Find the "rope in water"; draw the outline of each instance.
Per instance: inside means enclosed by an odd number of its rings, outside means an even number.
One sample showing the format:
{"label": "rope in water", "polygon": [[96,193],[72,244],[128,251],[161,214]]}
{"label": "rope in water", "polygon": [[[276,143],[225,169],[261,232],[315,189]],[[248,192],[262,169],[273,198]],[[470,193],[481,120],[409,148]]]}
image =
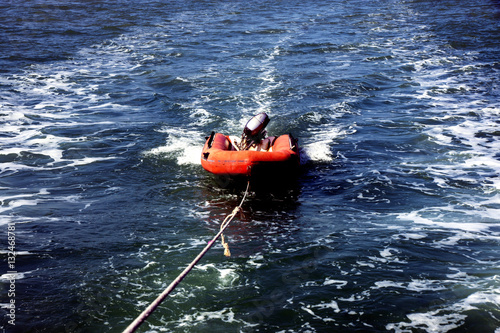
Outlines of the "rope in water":
{"label": "rope in water", "polygon": [[152,313],[161,303],[165,299],[193,268],[197,263],[206,253],[217,239],[222,235],[222,243],[225,249],[224,253],[226,256],[230,256],[229,248],[227,242],[225,242],[222,234],[229,224],[240,210],[248,193],[250,182],[248,182],[246,190],[241,202],[224,220],[221,225],[220,230],[207,245],[189,265],[184,270],[150,305],[122,332],[125,333],[131,333],[136,331],[139,327]]}

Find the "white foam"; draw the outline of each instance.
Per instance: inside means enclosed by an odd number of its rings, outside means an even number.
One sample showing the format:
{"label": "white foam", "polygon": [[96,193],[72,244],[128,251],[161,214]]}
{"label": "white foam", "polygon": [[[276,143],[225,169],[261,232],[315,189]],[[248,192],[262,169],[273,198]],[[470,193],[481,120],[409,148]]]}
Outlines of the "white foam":
{"label": "white foam", "polygon": [[382,257],[384,258],[388,258],[393,256],[394,254],[391,252],[398,252],[398,250],[390,248],[387,248],[379,252]]}
{"label": "white foam", "polygon": [[330,146],[330,142],[326,141],[320,142],[315,142],[302,146],[304,154],[300,155],[305,157],[304,161],[306,162],[308,161],[329,162],[333,160],[332,154]]}
{"label": "white foam", "polygon": [[330,162],[334,159],[333,155],[332,148],[336,141],[349,134],[352,134],[356,132],[354,127],[345,128],[339,127],[324,126],[322,127],[318,127],[309,134],[312,134],[311,138],[305,139],[305,143],[301,143],[301,163],[307,163],[308,161],[319,162]]}
{"label": "white foam", "polygon": [[21,194],[10,196],[4,196],[0,197],[0,213],[14,209],[18,207],[29,206],[35,206],[42,200],[38,198],[45,195],[50,194],[46,189],[42,189],[37,193],[25,194]]}
{"label": "white foam", "polygon": [[472,309],[476,308],[476,305],[486,304],[488,303],[493,304],[496,308],[500,307],[500,288],[491,292],[480,291],[473,294],[467,297],[463,302],[463,307],[466,309]]}
{"label": "white foam", "polygon": [[336,286],[337,289],[341,289],[346,286],[348,282],[343,280],[337,280],[328,278],[327,277],[323,283],[323,286],[327,286],[332,285]]}
{"label": "white foam", "polygon": [[390,288],[402,288],[404,289],[403,283],[397,283],[393,281],[385,280],[383,281],[376,281],[374,287],[371,287],[371,289]]}
{"label": "white foam", "polygon": [[337,302],[333,300],[332,300],[328,303],[323,303],[315,305],[312,306],[312,307],[320,309],[332,309],[335,313],[339,313],[340,311],[340,309]]}
{"label": "white foam", "polygon": [[[34,253],[27,251],[15,251],[15,255],[17,256],[28,255],[33,255]],[[9,253],[9,251],[5,250],[0,250],[0,254],[4,254],[5,255]]]}
{"label": "white foam", "polygon": [[457,278],[459,280],[463,280],[468,278],[469,276],[467,273],[463,272],[456,268],[450,267],[449,269],[457,272],[452,274],[446,274],[447,278],[455,280],[452,282],[456,282]]}
{"label": "white foam", "polygon": [[399,234],[392,237],[397,238],[398,238],[402,237],[403,239],[410,240],[410,239],[415,240],[422,239],[427,237],[427,234],[423,233],[422,234],[412,233],[402,233],[404,234]]}
{"label": "white foam", "polygon": [[315,314],[313,310],[310,309],[310,306],[302,306],[301,309],[308,313],[315,318],[318,319],[322,320],[323,318]]}
{"label": "white foam", "polygon": [[236,282],[237,282],[239,278],[239,274],[237,273],[235,269],[227,268],[223,269],[218,269],[220,276],[221,287],[226,287],[233,288],[235,283]]}
{"label": "white foam", "polygon": [[[328,303],[326,303],[322,302],[321,304],[313,305],[302,306],[301,309],[306,312],[308,313],[315,318],[323,321],[324,322],[333,322],[336,320],[335,319],[325,316],[321,316],[315,313],[312,309],[312,308],[322,310],[333,310],[334,313],[339,313],[340,309],[337,303],[337,302],[332,300]],[[325,311],[320,311],[323,312]]]}
{"label": "white foam", "polygon": [[232,309],[225,308],[218,311],[199,311],[193,314],[188,314],[183,316],[179,321],[179,327],[192,327],[194,323],[200,323],[205,322],[209,320],[214,320],[216,319],[228,323],[240,322],[240,320],[235,319],[235,315]]}
{"label": "white foam", "polygon": [[429,291],[446,290],[447,288],[441,284],[441,281],[431,280],[412,279],[411,281],[403,283],[404,282],[396,282],[388,280],[379,281],[375,282],[375,285],[370,289],[394,288],[405,289],[405,290],[421,292],[422,291]]}
{"label": "white foam", "polygon": [[201,152],[203,144],[201,132],[190,130],[186,130],[175,128],[164,127],[161,131],[163,133],[167,133],[168,135],[165,145],[151,149],[145,152],[144,155],[163,156],[175,159],[179,165],[199,165],[201,162]]}
{"label": "white foam", "polygon": [[208,111],[203,108],[195,108],[195,110],[191,113],[189,117],[191,118],[196,126],[203,126],[211,122],[212,120],[212,116]]}
{"label": "white foam", "polygon": [[477,309],[480,305],[482,307],[490,304],[498,308],[500,305],[500,290],[494,290],[492,291],[480,291],[472,294],[457,303],[435,310],[423,313],[414,313],[406,315],[410,322],[391,323],[385,326],[387,330],[393,330],[396,332],[406,332],[414,328],[424,329],[429,332],[446,332],[459,327],[468,316],[464,312]]}
{"label": "white foam", "polygon": [[[415,223],[445,229],[459,230],[468,232],[481,233],[486,231],[494,227],[500,227],[500,223],[490,223],[470,222],[440,221],[437,219],[443,219],[445,212],[455,213],[458,211],[452,206],[450,207],[444,207],[428,208],[407,213],[402,213],[397,216],[400,219],[413,221]],[[433,219],[421,216],[433,212],[443,212],[438,217]],[[462,211],[463,213],[478,216],[485,216],[485,215],[480,212],[474,211]],[[491,211],[487,209],[487,216],[490,216]]]}
{"label": "white foam", "polygon": [[247,260],[247,264],[251,266],[253,267],[251,268],[258,268],[262,266],[264,261],[264,257],[260,254],[258,254],[252,257],[251,257]]}
{"label": "white foam", "polygon": [[24,279],[27,274],[32,273],[32,271],[28,272],[26,272],[20,273],[22,272],[10,273],[6,273],[1,275],[0,277],[0,281],[7,283],[11,281],[12,280],[17,280]]}
{"label": "white foam", "polygon": [[453,329],[458,328],[460,324],[467,316],[454,313],[440,315],[438,310],[426,313],[418,313],[406,315],[410,322],[403,322],[396,324],[390,324],[386,325],[386,330],[393,330],[397,333],[407,332],[413,328],[423,329],[428,332],[447,332]]}

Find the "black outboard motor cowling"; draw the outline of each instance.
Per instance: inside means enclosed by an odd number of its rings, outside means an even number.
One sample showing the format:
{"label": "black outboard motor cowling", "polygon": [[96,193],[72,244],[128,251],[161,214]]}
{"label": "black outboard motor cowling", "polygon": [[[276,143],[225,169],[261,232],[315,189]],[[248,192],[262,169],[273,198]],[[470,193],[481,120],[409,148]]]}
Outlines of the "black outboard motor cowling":
{"label": "black outboard motor cowling", "polygon": [[257,136],[260,132],[262,132],[269,122],[270,120],[268,116],[265,112],[264,112],[255,116],[248,121],[243,131],[244,134],[249,137],[253,137]]}
{"label": "black outboard motor cowling", "polygon": [[267,133],[265,129],[270,120],[268,116],[265,112],[263,112],[251,118],[247,123],[244,128],[240,145],[240,150],[247,150],[253,143],[257,143],[263,139],[264,139]]}

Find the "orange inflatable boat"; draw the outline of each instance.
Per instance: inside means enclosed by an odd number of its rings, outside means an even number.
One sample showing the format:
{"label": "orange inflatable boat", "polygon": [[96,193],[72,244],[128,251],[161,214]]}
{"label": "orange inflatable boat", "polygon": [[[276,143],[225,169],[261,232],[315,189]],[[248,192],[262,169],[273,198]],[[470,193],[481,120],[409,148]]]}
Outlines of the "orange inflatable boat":
{"label": "orange inflatable boat", "polygon": [[287,175],[296,170],[299,164],[299,151],[297,141],[290,135],[282,135],[278,137],[266,137],[267,132],[264,130],[270,120],[266,113],[263,112],[253,117],[247,122],[240,141],[237,137],[227,136],[220,133],[212,132],[204,145],[201,157],[201,163],[204,169],[214,174],[219,175],[256,177],[267,178]]}
{"label": "orange inflatable boat", "polygon": [[282,135],[278,137],[268,137],[253,145],[250,149],[240,150],[234,138],[220,133],[213,132],[204,145],[201,157],[201,163],[204,169],[216,175],[243,176],[258,176],[260,173],[268,176],[282,176],[296,171],[299,165],[299,151],[297,141],[290,135]]}

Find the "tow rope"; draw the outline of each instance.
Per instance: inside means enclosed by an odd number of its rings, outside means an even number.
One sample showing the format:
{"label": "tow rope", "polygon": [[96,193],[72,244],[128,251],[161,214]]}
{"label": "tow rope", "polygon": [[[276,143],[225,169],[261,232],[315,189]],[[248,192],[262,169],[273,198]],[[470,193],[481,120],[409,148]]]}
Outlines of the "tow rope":
{"label": "tow rope", "polygon": [[198,255],[184,270],[150,305],[122,332],[125,333],[131,333],[136,331],[139,327],[152,313],[161,303],[189,273],[203,256],[206,254],[216,240],[222,235],[222,244],[224,248],[224,255],[230,256],[230,253],[228,244],[224,239],[223,233],[233,219],[240,210],[248,193],[250,182],[248,181],[245,193],[239,205],[226,217],[222,223],[219,231]]}

